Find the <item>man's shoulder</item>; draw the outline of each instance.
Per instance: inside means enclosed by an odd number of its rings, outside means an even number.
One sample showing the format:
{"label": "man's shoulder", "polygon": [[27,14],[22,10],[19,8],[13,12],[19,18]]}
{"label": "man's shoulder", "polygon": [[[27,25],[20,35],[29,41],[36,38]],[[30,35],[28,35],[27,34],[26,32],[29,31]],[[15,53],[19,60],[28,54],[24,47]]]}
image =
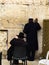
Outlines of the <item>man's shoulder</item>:
{"label": "man's shoulder", "polygon": [[30,24],[28,23],[24,24],[26,25]]}
{"label": "man's shoulder", "polygon": [[14,38],[11,40],[11,42],[16,40],[18,39]]}

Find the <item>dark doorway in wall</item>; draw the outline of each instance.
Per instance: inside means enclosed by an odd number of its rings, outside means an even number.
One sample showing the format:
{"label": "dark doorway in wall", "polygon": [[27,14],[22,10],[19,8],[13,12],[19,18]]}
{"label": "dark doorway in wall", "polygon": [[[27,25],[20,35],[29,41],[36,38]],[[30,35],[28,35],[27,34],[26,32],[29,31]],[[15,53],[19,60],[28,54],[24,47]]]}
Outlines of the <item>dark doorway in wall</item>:
{"label": "dark doorway in wall", "polygon": [[0,30],[0,50],[2,53],[2,58],[6,58],[7,51],[8,47],[8,30]]}
{"label": "dark doorway in wall", "polygon": [[49,49],[49,19],[45,20],[43,20],[43,44],[42,51],[43,49],[42,54],[42,55],[45,59],[46,55],[46,54]]}

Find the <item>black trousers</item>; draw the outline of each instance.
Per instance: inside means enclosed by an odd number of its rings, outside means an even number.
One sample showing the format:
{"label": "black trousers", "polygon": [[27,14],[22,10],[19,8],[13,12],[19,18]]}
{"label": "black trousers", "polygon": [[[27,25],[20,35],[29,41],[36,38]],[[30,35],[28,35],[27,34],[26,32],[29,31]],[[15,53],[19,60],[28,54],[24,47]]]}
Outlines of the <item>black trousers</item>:
{"label": "black trousers", "polygon": [[28,60],[33,61],[35,58],[35,50],[30,48],[27,48],[27,54]]}
{"label": "black trousers", "polygon": [[13,62],[13,64],[18,64],[20,62],[18,60],[14,59]]}

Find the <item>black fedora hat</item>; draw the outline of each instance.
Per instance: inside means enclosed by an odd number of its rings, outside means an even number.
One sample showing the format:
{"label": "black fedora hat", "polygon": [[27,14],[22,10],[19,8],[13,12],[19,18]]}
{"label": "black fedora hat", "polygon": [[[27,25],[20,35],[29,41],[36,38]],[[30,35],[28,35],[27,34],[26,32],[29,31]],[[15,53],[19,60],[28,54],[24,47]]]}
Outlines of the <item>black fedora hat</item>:
{"label": "black fedora hat", "polygon": [[20,32],[19,35],[16,35],[20,38],[25,38],[24,35],[24,33],[22,32]]}

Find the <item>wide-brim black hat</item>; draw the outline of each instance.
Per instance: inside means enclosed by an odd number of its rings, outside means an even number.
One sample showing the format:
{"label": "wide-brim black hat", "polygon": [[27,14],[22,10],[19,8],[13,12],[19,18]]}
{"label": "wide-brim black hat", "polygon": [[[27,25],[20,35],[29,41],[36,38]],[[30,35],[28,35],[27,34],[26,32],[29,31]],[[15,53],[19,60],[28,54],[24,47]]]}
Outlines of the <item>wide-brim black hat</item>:
{"label": "wide-brim black hat", "polygon": [[24,33],[22,32],[20,32],[19,35],[16,35],[20,38],[25,38],[24,35]]}

